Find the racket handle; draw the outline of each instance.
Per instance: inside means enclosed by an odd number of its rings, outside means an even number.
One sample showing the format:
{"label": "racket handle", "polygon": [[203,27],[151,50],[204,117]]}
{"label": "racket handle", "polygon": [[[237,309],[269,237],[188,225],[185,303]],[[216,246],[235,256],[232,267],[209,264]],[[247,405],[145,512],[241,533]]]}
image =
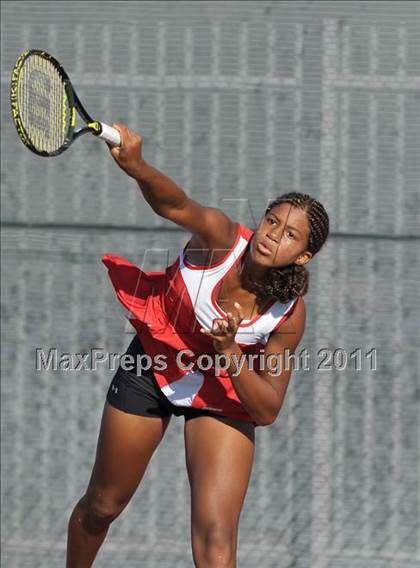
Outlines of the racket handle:
{"label": "racket handle", "polygon": [[100,122],[101,132],[96,136],[103,139],[110,144],[114,146],[120,146],[121,142],[120,133],[114,128],[104,123]]}

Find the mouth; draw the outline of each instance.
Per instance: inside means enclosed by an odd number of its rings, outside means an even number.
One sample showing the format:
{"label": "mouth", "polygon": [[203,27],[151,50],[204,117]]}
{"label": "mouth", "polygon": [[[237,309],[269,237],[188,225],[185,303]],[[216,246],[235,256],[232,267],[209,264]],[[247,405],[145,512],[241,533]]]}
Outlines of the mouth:
{"label": "mouth", "polygon": [[266,241],[261,241],[257,243],[256,249],[263,255],[268,256],[272,254],[272,249],[268,244]]}

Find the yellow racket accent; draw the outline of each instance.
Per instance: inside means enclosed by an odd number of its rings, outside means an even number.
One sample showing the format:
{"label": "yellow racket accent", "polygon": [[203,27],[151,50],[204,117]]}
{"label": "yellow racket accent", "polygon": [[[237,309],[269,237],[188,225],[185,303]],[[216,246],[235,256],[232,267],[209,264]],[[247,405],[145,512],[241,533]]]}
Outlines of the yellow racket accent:
{"label": "yellow racket accent", "polygon": [[99,122],[95,121],[94,122],[88,123],[88,127],[92,130],[97,133],[100,133],[102,129],[102,128]]}

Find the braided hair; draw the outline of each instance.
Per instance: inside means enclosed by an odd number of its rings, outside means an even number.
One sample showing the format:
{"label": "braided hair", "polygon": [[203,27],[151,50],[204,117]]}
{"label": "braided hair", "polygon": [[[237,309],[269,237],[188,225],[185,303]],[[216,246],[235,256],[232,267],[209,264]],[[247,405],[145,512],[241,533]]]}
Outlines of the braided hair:
{"label": "braided hair", "polygon": [[[309,286],[309,273],[305,266],[293,263],[282,267],[273,267],[267,270],[263,280],[249,282],[247,286],[256,296],[257,303],[261,305],[273,297],[282,303],[286,303],[299,296],[303,296],[307,293]],[[274,199],[265,211],[265,216],[274,206],[284,203],[288,203],[295,207],[305,211],[309,222],[310,232],[307,246],[307,250],[314,255],[321,249],[329,234],[329,217],[322,204],[308,194],[289,192]]]}

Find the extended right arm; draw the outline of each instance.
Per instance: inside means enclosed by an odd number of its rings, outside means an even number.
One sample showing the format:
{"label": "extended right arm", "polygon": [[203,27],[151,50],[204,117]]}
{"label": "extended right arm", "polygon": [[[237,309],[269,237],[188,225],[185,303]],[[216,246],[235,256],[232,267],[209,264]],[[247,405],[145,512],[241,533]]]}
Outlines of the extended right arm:
{"label": "extended right arm", "polygon": [[111,153],[118,165],[131,177],[136,180],[145,199],[157,214],[181,226],[193,234],[192,246],[200,246],[211,249],[216,248],[230,248],[235,238],[235,223],[218,208],[204,206],[192,199],[171,179],[145,161],[142,156],[142,137],[121,123],[117,123],[113,125],[121,134],[121,146],[111,148]]}

